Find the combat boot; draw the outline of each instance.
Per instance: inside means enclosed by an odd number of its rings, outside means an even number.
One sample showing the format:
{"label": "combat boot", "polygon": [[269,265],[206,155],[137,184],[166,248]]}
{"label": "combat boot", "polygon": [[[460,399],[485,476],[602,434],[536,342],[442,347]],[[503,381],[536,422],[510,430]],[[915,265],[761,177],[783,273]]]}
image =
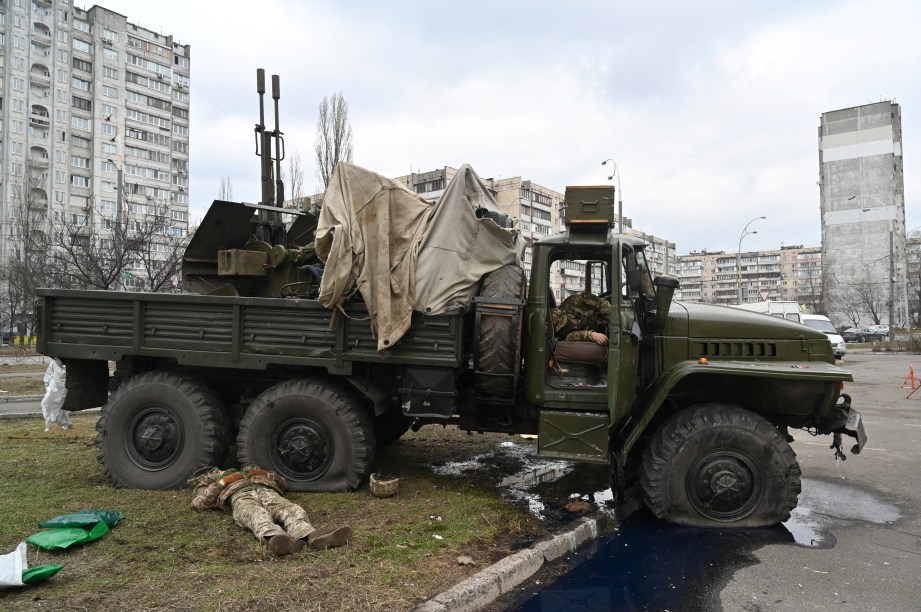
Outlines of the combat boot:
{"label": "combat boot", "polygon": [[321,550],[332,547],[338,547],[347,543],[352,538],[352,530],[347,526],[336,528],[327,528],[315,531],[308,536],[308,542],[311,548]]}
{"label": "combat boot", "polygon": [[268,546],[276,555],[285,555],[298,552],[304,547],[304,543],[300,540],[292,538],[285,534],[272,536],[269,540]]}

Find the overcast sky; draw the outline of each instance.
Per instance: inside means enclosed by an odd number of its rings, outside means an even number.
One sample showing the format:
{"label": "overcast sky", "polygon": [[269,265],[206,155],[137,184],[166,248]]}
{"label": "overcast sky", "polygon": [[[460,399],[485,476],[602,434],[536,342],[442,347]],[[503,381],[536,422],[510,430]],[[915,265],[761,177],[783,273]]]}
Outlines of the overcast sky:
{"label": "overcast sky", "polygon": [[259,118],[254,73],[259,66],[281,77],[281,124],[289,154],[297,149],[303,158],[308,192],[317,190],[313,152],[317,107],[323,96],[341,91],[349,103],[356,164],[390,177],[469,162],[483,178],[518,176],[562,192],[566,185],[607,184],[608,168],[599,162],[613,157],[620,171],[624,213],[639,229],[676,242],[679,254],[703,249],[735,252],[742,229],[752,217],[767,216],[743,242],[744,250],[820,244],[817,131],[822,112],[891,99],[902,107],[907,228],[921,225],[921,78],[921,2],[896,0],[882,4],[868,0],[592,2],[368,2],[271,0],[221,2],[105,0],[100,5],[191,46],[191,210],[198,217],[217,195],[221,176],[231,177],[236,200],[260,200],[258,159],[253,154],[253,127]]}

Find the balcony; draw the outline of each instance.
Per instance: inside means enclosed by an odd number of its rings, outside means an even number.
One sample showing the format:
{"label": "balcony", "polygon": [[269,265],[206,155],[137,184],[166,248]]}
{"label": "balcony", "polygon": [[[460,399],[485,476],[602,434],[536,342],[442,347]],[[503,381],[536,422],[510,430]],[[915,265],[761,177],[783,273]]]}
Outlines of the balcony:
{"label": "balcony", "polygon": [[32,33],[32,42],[37,45],[51,46],[53,41],[50,32],[44,32],[36,29]]}
{"label": "balcony", "polygon": [[39,168],[48,168],[50,163],[48,156],[37,156],[33,157],[29,157],[27,161],[30,167]]}
{"label": "balcony", "polygon": [[50,75],[47,75],[36,72],[30,72],[30,82],[33,84],[42,86],[46,87],[50,87],[51,83],[51,79]]}

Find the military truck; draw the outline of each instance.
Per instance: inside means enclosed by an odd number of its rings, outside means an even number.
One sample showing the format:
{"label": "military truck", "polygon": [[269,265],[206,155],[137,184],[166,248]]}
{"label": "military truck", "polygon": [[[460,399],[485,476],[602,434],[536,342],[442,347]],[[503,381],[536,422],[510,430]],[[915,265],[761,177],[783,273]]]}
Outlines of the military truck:
{"label": "military truck", "polygon": [[[404,335],[382,350],[370,303],[355,295],[328,309],[321,304],[316,265],[303,263],[315,246],[317,217],[300,212],[292,225],[281,223],[276,204],[281,188],[258,205],[215,201],[190,244],[184,262],[185,285],[203,293],[163,294],[39,289],[39,351],[63,359],[67,367],[67,410],[81,410],[102,405],[95,442],[105,475],[117,486],[156,489],[183,487],[188,477],[203,466],[254,463],[280,472],[294,491],[343,491],[361,486],[373,469],[376,449],[426,425],[453,425],[472,432],[537,434],[537,452],[544,457],[610,465],[613,486],[622,489],[637,482],[647,506],[661,519],[693,525],[761,526],[787,519],[800,491],[800,471],[790,443],[789,427],[831,437],[836,454],[843,457],[842,433],[857,439],[851,451],[858,454],[866,439],[860,416],[841,389],[852,376],[836,366],[828,338],[801,325],[725,307],[672,301],[678,281],[670,276],[651,277],[642,239],[614,232],[614,188],[567,187],[563,209],[567,229],[532,244],[530,279],[516,263],[502,265],[484,275],[464,307],[434,315],[414,309]],[[565,278],[564,286],[611,300],[607,346],[556,339],[550,315],[560,298],[551,285],[552,277]],[[279,161],[281,146],[261,134],[263,161]],[[502,215],[486,210],[477,222],[513,231]]]}

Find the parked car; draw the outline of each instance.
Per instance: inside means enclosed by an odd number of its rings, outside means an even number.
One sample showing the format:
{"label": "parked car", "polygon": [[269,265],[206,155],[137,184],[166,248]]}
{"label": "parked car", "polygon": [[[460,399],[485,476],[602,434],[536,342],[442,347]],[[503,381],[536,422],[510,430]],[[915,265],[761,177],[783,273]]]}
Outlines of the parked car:
{"label": "parked car", "polygon": [[841,334],[845,342],[858,342],[860,343],[878,341],[887,337],[889,333],[882,333],[869,328],[849,328]]}
{"label": "parked car", "polygon": [[843,359],[846,353],[845,341],[828,318],[822,315],[805,314],[801,314],[802,323],[807,326],[823,333],[828,337],[833,349],[834,353],[836,359]]}
{"label": "parked car", "polygon": [[873,325],[866,328],[872,330],[876,332],[888,335],[890,331],[890,327],[887,325]]}

